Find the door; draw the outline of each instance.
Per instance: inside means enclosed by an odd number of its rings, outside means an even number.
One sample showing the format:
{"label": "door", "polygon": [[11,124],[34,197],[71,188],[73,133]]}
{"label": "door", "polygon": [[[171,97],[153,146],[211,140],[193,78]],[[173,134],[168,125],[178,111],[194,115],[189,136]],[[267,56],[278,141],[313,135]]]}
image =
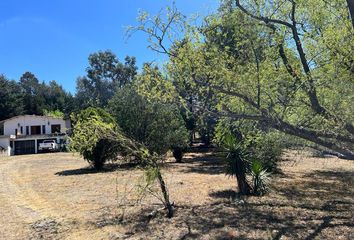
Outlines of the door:
{"label": "door", "polygon": [[15,141],[15,147],[14,151],[15,155],[30,154],[34,154],[35,152],[35,140],[26,140],[24,141]]}

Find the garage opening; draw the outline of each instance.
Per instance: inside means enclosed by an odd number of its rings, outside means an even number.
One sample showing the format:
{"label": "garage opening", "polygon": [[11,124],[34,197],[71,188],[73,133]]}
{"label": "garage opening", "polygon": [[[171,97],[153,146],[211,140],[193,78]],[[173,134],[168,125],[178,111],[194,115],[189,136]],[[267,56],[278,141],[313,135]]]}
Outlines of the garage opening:
{"label": "garage opening", "polygon": [[41,142],[42,143],[47,140],[55,140],[53,141],[57,142],[57,139],[55,138],[50,138],[46,139],[38,139],[37,141],[37,145],[38,153],[48,152],[45,150],[39,150],[39,146]]}
{"label": "garage opening", "polygon": [[14,151],[15,155],[32,154],[36,153],[35,152],[35,140],[26,140],[24,141],[15,141],[15,146]]}

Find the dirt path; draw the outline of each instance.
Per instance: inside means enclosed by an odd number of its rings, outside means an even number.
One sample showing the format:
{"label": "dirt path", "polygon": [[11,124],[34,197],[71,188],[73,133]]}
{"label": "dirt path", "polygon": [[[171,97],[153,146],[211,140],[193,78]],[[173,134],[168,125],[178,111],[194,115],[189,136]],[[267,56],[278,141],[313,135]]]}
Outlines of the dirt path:
{"label": "dirt path", "polygon": [[0,188],[0,229],[0,235],[2,239],[15,239],[29,234],[28,224],[29,224],[35,221],[39,214],[27,206],[25,202],[20,200],[22,197],[20,191],[17,186],[10,177],[7,173],[9,172],[11,168],[12,162],[8,162],[10,163],[0,165],[0,179],[1,183]]}
{"label": "dirt path", "polygon": [[[55,187],[61,184],[54,180],[60,178],[54,174],[59,169],[61,165],[59,161],[69,160],[69,166],[75,166],[75,158],[67,154],[47,154],[41,155],[23,156],[4,159],[0,162],[0,210],[1,214],[0,221],[0,239],[60,239],[68,237],[68,229],[80,228],[80,222],[76,220],[80,218],[80,214],[72,214],[72,209],[67,201],[60,201],[60,196],[55,194],[60,194],[60,188]],[[82,168],[82,160],[76,165]],[[63,182],[64,187],[69,186]]]}

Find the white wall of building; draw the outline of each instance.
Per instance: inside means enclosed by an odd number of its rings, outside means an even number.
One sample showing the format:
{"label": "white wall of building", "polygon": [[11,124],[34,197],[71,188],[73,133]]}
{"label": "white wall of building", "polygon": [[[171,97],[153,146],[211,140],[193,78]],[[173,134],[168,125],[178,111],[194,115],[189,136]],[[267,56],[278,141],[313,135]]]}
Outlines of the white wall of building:
{"label": "white wall of building", "polygon": [[0,146],[5,149],[6,152],[7,150],[7,155],[10,155],[11,154],[10,139],[8,138],[0,138]]}
{"label": "white wall of building", "polygon": [[18,134],[20,134],[20,130],[22,125],[23,131],[22,135],[26,135],[26,126],[29,126],[29,128],[32,126],[41,126],[41,132],[42,130],[42,126],[45,126],[45,134],[51,134],[51,125],[60,125],[61,133],[65,133],[66,129],[66,124],[65,120],[57,118],[49,117],[45,116],[25,115],[21,116],[20,116],[9,119],[4,122],[4,135],[15,135],[15,129],[19,130],[18,131]]}
{"label": "white wall of building", "polygon": [[10,142],[9,138],[0,138],[0,146],[6,149],[7,149],[8,146],[10,146]]}

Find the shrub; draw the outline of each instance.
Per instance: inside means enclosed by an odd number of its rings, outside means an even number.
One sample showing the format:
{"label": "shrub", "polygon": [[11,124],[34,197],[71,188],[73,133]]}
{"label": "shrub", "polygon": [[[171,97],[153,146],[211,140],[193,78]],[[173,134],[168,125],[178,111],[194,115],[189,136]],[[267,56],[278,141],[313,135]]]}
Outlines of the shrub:
{"label": "shrub", "polygon": [[280,142],[276,133],[271,133],[257,132],[248,135],[245,139],[244,142],[245,147],[248,149],[249,154],[252,159],[257,161],[261,163],[264,169],[269,172],[273,172],[277,170],[277,164],[279,160],[282,153],[282,146]]}
{"label": "shrub", "polygon": [[175,147],[172,152],[173,153],[173,157],[175,158],[177,163],[181,163],[182,161],[182,160],[184,153],[184,149],[183,149],[179,147]]}
{"label": "shrub", "polygon": [[109,114],[102,109],[88,108],[76,114],[72,114],[72,118],[74,123],[74,130],[72,135],[70,138],[70,142],[69,146],[70,150],[78,152],[93,166],[99,171],[103,166],[106,161],[115,157],[110,150],[111,150],[113,143],[109,140],[108,136],[116,130],[117,126],[113,119]]}

